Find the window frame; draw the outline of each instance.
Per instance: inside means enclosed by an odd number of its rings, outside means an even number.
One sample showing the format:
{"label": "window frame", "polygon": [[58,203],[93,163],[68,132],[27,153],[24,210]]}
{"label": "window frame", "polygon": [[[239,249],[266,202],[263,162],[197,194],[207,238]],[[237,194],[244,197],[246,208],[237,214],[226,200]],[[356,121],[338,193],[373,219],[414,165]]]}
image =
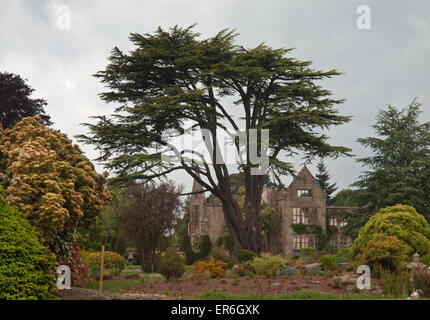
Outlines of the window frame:
{"label": "window frame", "polygon": [[297,197],[300,198],[311,198],[312,196],[312,190],[310,189],[297,189]]}

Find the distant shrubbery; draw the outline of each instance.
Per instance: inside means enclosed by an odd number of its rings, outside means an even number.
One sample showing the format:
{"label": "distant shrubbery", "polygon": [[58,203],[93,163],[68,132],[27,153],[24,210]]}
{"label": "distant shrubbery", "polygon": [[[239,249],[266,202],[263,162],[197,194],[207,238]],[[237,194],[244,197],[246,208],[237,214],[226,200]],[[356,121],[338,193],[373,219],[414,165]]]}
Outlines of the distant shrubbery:
{"label": "distant shrubbery", "polygon": [[40,244],[34,231],[27,220],[18,212],[14,209],[8,206],[4,201],[0,200],[0,300],[33,299],[47,299],[51,298],[50,290],[54,285],[53,278],[50,274],[54,267],[54,257],[49,255],[46,248]]}
{"label": "distant shrubbery", "polygon": [[239,262],[246,262],[253,259],[256,255],[255,253],[249,250],[238,250],[234,252],[234,256],[236,257]]}
{"label": "distant shrubbery", "polygon": [[219,246],[214,246],[209,254],[209,257],[211,257],[215,259],[215,260],[219,260],[224,262],[227,264],[227,268],[232,268],[238,261],[238,259],[234,255],[232,256],[228,254],[223,245]]}
{"label": "distant shrubbery", "polygon": [[206,235],[201,238],[199,245],[199,250],[200,251],[196,252],[193,250],[190,237],[188,235],[183,237],[182,241],[181,248],[184,252],[186,256],[186,262],[188,265],[192,265],[195,261],[208,257],[210,252],[212,248],[212,244],[210,238]]}
{"label": "distant shrubbery", "polygon": [[[124,269],[127,264],[127,260],[116,252],[104,251],[104,269]],[[92,267],[101,266],[101,252],[82,251],[82,256],[84,261],[91,270]]]}
{"label": "distant shrubbery", "polygon": [[324,255],[320,257],[320,261],[323,265],[324,270],[328,271],[335,270],[338,268],[338,263],[335,255]]}
{"label": "distant shrubbery", "polygon": [[175,248],[169,248],[162,256],[160,260],[160,273],[165,276],[167,280],[180,278],[184,274],[185,270],[185,265],[184,260],[178,253]]}

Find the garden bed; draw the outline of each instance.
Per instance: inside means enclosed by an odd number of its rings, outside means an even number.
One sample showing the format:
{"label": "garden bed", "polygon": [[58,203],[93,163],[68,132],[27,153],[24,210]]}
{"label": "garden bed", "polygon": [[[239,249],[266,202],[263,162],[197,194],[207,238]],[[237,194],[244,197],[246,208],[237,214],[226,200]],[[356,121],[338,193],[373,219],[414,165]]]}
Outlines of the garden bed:
{"label": "garden bed", "polygon": [[[129,293],[162,294],[172,297],[193,297],[207,292],[216,291],[237,295],[247,295],[268,296],[283,294],[288,294],[305,289],[308,290],[334,294],[341,296],[346,294],[357,293],[356,282],[352,279],[356,279],[356,275],[349,273],[340,277],[336,276],[331,278],[327,278],[323,276],[298,274],[299,275],[268,278],[260,276],[251,278],[250,277],[211,279],[199,281],[188,279],[181,279],[174,281],[143,281],[133,284],[125,290]],[[374,280],[374,289],[367,290],[367,293],[374,294],[382,293]]]}

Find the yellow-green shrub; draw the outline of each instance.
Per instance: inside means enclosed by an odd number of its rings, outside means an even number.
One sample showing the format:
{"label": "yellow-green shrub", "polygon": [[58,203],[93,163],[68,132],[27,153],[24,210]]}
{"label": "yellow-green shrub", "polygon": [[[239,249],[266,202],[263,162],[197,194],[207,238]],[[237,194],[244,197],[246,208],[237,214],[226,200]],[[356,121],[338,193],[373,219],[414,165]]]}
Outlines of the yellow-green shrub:
{"label": "yellow-green shrub", "polygon": [[[117,268],[123,270],[127,264],[127,260],[116,252],[104,251],[104,268],[107,269]],[[83,251],[81,254],[85,263],[87,264],[89,268],[101,265],[101,252]]]}
{"label": "yellow-green shrub", "polygon": [[429,266],[430,266],[430,253],[429,253],[425,255],[420,258],[420,262],[425,264]]}
{"label": "yellow-green shrub", "polygon": [[254,269],[256,274],[263,275],[269,277],[275,276],[280,271],[282,266],[284,263],[284,258],[280,255],[272,255],[268,253],[262,253],[260,257],[254,257],[254,258],[251,264]]}
{"label": "yellow-green shrub", "polygon": [[363,248],[367,246],[369,241],[373,239],[375,234],[384,234],[397,237],[405,246],[407,255],[411,258],[416,251],[422,256],[430,252],[430,228],[424,217],[416,211],[413,207],[405,205],[394,205],[396,206],[387,207],[381,210],[370,218],[366,225],[360,229],[358,237],[355,240],[351,249],[352,256],[355,257],[362,252]]}
{"label": "yellow-green shrub", "polygon": [[172,278],[176,278],[175,279],[179,278],[184,274],[185,270],[185,262],[183,258],[178,253],[175,248],[169,248],[163,255],[160,260],[160,273],[165,276],[168,281]]}

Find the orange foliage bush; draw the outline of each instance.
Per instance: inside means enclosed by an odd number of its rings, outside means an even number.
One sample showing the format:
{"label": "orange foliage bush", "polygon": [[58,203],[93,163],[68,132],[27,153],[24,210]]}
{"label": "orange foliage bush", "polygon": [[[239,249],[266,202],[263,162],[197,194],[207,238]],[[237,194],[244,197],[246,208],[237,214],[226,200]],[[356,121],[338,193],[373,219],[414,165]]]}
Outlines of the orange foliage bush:
{"label": "orange foliage bush", "polygon": [[212,278],[216,278],[220,277],[221,278],[225,276],[225,268],[227,267],[227,263],[224,262],[213,258],[209,258],[211,259],[208,261],[200,261],[195,263],[194,266],[195,271],[202,274],[209,270],[210,273]]}

